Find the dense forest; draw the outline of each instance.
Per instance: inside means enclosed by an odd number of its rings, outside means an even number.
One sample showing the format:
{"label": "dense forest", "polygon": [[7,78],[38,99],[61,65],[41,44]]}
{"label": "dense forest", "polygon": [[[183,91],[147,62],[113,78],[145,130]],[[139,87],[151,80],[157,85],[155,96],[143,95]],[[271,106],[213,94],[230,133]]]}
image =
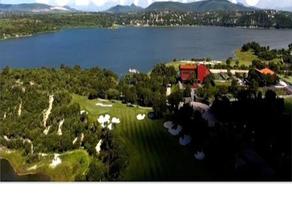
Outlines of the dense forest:
{"label": "dense forest", "polygon": [[111,15],[107,14],[74,13],[66,14],[67,13],[61,14],[54,13],[52,14],[29,14],[25,13],[23,14],[3,14],[3,16],[0,15],[0,39],[5,39],[10,38],[27,36],[38,33],[46,32],[57,31],[63,28],[88,27],[111,27],[113,24],[113,20]]}
{"label": "dense forest", "polygon": [[[81,180],[116,180],[119,175],[119,170],[122,169],[126,162],[126,158],[122,162],[120,159],[124,151],[118,142],[119,138],[114,137],[109,130],[102,129],[98,123],[89,121],[86,114],[81,112],[80,106],[71,102],[71,94],[74,93],[82,95],[87,95],[93,90],[101,94],[108,89],[117,85],[117,77],[111,72],[94,68],[87,70],[82,70],[77,67],[73,69],[63,67],[60,69],[38,69],[20,70],[7,68],[2,70],[0,78],[0,139],[0,145],[4,146],[10,149],[18,149],[23,151],[28,163],[37,161],[39,158],[38,154],[55,153],[62,153],[83,147],[93,157],[92,165],[96,165],[95,160],[101,160],[109,166],[110,173],[106,173],[104,166],[98,165],[95,171],[89,170],[88,174],[84,177],[80,177]],[[96,145],[100,139],[103,139],[102,153],[97,156],[95,150]],[[77,138],[76,142],[72,144],[73,138]],[[111,166],[115,166],[113,171],[111,171]]]}

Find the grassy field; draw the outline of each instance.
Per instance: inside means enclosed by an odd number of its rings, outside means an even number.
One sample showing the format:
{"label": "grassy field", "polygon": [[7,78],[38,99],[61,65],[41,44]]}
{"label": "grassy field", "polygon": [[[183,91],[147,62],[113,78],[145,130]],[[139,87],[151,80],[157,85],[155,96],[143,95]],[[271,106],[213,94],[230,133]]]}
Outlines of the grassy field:
{"label": "grassy field", "polygon": [[[89,100],[85,97],[73,95],[73,102],[79,103],[82,109],[86,110],[89,114],[90,120],[96,120],[100,114],[109,114],[113,117],[118,117],[121,121],[114,130],[112,134],[118,134],[121,138],[127,148],[127,151],[129,155],[129,164],[122,174],[122,180],[132,181],[149,180],[155,181],[178,180],[199,180],[205,178],[210,178],[210,175],[205,168],[203,163],[196,161],[193,156],[193,152],[186,148],[179,145],[178,138],[174,137],[167,133],[163,126],[163,120],[154,120],[146,119],[142,121],[138,121],[136,118],[137,114],[146,114],[152,109],[137,107],[129,107],[119,102],[114,102],[116,103],[94,100]],[[95,105],[99,102],[105,104],[112,104],[113,108],[106,108]]]}
{"label": "grassy field", "polygon": [[242,53],[240,49],[237,49],[235,53],[235,56],[231,64],[231,65],[235,65],[235,64],[237,60],[239,61],[239,65],[247,65],[247,66],[252,64],[252,61],[258,58],[252,51],[243,52]]}
{"label": "grassy field", "polygon": [[11,165],[17,173],[18,175],[41,174],[48,176],[53,181],[74,181],[76,176],[85,174],[87,170],[90,163],[90,158],[87,152],[83,150],[78,150],[70,152],[65,153],[60,155],[60,158],[63,162],[55,168],[51,168],[50,165],[54,156],[53,153],[41,158],[38,162],[32,163],[30,164],[26,163],[21,151],[8,151],[4,149],[0,149],[0,157],[9,161]]}
{"label": "grassy field", "polygon": [[[258,56],[254,55],[253,51],[242,52],[240,49],[236,49],[234,57],[231,63],[231,65],[233,65],[234,66],[237,60],[239,61],[239,65],[244,65],[248,66],[251,65],[253,60],[255,60],[259,59]],[[270,61],[268,61],[262,60],[262,61],[267,63],[271,62],[275,62],[276,63],[280,62],[280,59],[277,58]]]}

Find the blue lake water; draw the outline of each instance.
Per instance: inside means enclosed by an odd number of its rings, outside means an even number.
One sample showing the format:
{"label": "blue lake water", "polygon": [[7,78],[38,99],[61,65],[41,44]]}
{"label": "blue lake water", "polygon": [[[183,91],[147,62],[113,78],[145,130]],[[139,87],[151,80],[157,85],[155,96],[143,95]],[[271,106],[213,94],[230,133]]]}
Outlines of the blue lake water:
{"label": "blue lake water", "polygon": [[218,27],[187,27],[165,28],[133,28],[109,29],[88,28],[84,29],[67,29],[54,33],[39,34],[32,37],[8,40],[0,42],[0,68],[5,66],[18,67],[33,67],[48,66],[57,67],[61,64],[72,65],[78,64],[84,67],[100,66],[111,69],[120,75],[128,71],[129,68],[135,68],[141,71],[147,72],[157,63],[170,61],[175,58],[179,59],[188,58],[196,58],[209,57],[213,59],[225,59],[233,55],[235,50],[241,47],[243,43],[251,41],[256,41],[264,45],[269,45],[273,48],[286,48],[289,43],[292,43],[292,30],[275,30],[234,28]]}

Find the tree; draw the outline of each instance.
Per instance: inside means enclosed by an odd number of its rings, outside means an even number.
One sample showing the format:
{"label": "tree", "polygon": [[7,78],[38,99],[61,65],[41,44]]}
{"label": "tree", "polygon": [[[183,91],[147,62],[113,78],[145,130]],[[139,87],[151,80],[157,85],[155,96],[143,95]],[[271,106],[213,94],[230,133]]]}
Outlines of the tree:
{"label": "tree", "polygon": [[265,66],[265,64],[259,60],[257,59],[258,60],[253,60],[252,62],[252,66],[258,69],[263,69]]}
{"label": "tree", "polygon": [[288,45],[289,50],[292,51],[292,43]]}
{"label": "tree", "polygon": [[105,175],[106,169],[103,163],[102,162],[95,159],[92,159],[92,160],[89,166],[89,169],[86,175],[86,180],[91,181],[101,181],[105,180]]}
{"label": "tree", "polygon": [[229,67],[231,64],[232,58],[231,57],[226,60],[226,63]]}
{"label": "tree", "polygon": [[118,99],[120,94],[120,92],[116,89],[114,89],[110,88],[110,89],[106,91],[107,98],[110,99]]}
{"label": "tree", "polygon": [[230,85],[229,90],[233,95],[237,95],[237,94],[239,87],[238,89],[239,84],[238,86],[238,81],[236,79],[232,79],[231,86]]}
{"label": "tree", "polygon": [[252,91],[257,91],[259,87],[259,83],[254,79],[252,79],[249,85],[249,89]]}
{"label": "tree", "polygon": [[171,106],[172,110],[174,110],[174,111],[178,109],[178,106],[181,101],[182,101],[183,97],[183,93],[179,90],[174,92],[169,96],[168,97],[168,102]]}
{"label": "tree", "polygon": [[236,60],[235,65],[236,63],[237,68],[238,67],[240,62],[238,61],[240,60]]}
{"label": "tree", "polygon": [[124,91],[124,95],[125,101],[131,103],[135,103],[137,99],[136,91],[135,87],[127,87]]}
{"label": "tree", "polygon": [[160,93],[155,93],[153,97],[153,110],[155,114],[159,117],[163,116],[163,115],[166,111],[167,110],[166,103],[166,96],[164,95],[158,94]]}

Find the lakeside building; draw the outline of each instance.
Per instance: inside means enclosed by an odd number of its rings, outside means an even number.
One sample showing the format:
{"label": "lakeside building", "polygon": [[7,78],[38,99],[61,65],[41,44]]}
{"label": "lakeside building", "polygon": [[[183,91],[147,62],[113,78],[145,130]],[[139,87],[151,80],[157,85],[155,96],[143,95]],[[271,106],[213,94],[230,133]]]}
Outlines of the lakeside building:
{"label": "lakeside building", "polygon": [[261,70],[257,69],[256,68],[257,72],[259,72],[260,74],[274,76],[275,74],[276,73],[267,67]]}
{"label": "lakeside building", "polygon": [[197,64],[199,65],[193,64],[183,64],[179,66],[180,74],[180,78],[182,82],[186,82],[194,80],[199,84],[202,84],[205,80],[211,73],[209,69],[203,64]]}

